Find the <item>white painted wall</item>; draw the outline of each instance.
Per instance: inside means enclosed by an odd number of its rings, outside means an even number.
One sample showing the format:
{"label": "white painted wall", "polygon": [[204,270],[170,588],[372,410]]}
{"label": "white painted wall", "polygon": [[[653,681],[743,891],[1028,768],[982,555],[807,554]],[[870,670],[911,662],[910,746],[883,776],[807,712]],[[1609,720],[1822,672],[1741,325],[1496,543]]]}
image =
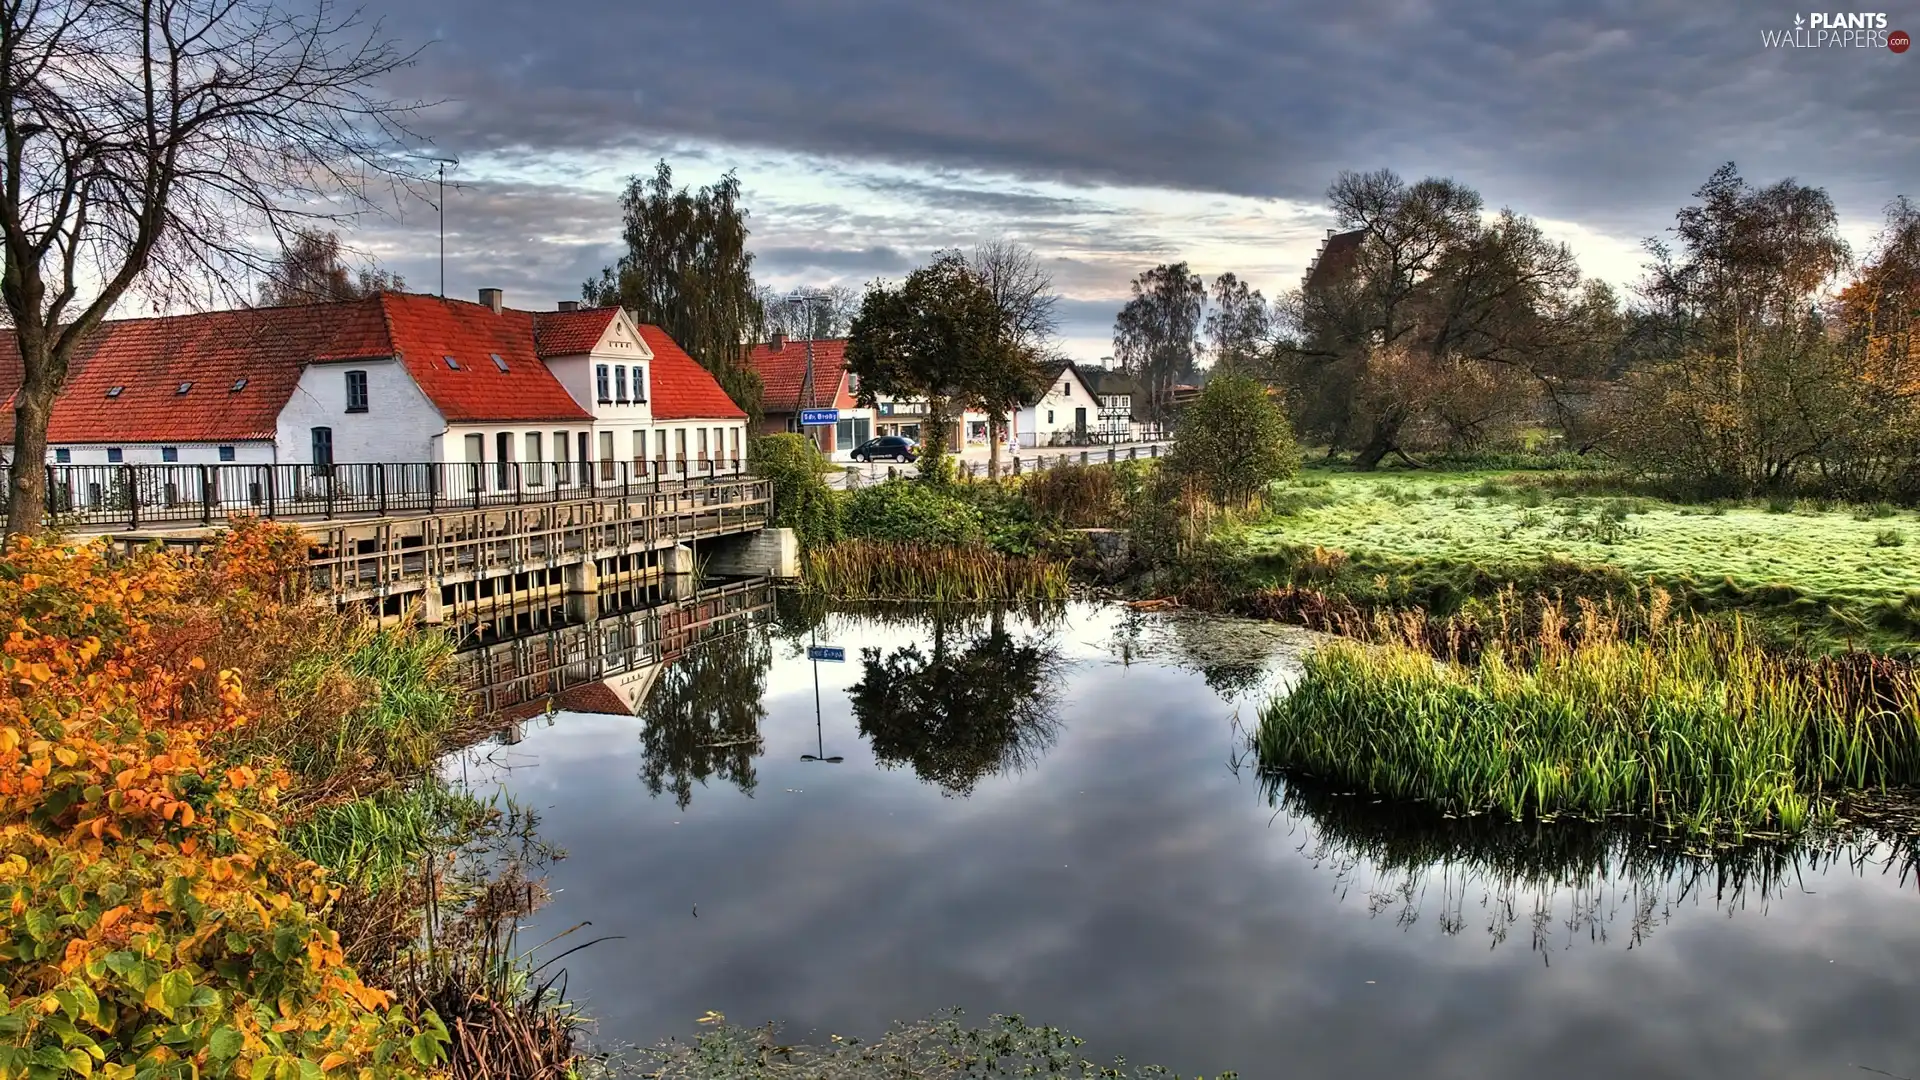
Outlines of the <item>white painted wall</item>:
{"label": "white painted wall", "polygon": [[[184,465],[217,464],[274,464],[274,444],[261,440],[229,443],[189,443],[57,444],[48,446],[47,463],[96,466],[109,464],[109,449],[121,450],[121,464],[163,464],[165,448],[175,448],[178,463]],[[220,446],[231,446],[234,451],[234,461],[222,462],[219,455]],[[60,450],[66,450],[70,461],[59,462]]]}
{"label": "white painted wall", "polygon": [[1087,431],[1098,431],[1099,404],[1072,368],[1067,368],[1050,385],[1045,395],[1034,404],[1021,409],[1016,420],[1020,446],[1027,447],[1051,445],[1057,436],[1070,437],[1076,431],[1075,410],[1085,408]]}
{"label": "white painted wall", "polygon": [[[437,460],[437,436],[447,428],[443,418],[401,364],[391,359],[308,365],[277,422],[276,443],[281,463],[312,463],[312,428],[323,426],[332,428],[334,461],[338,463],[385,462],[423,462]],[[368,384],[368,411],[357,413],[346,412],[346,371],[366,371]]]}

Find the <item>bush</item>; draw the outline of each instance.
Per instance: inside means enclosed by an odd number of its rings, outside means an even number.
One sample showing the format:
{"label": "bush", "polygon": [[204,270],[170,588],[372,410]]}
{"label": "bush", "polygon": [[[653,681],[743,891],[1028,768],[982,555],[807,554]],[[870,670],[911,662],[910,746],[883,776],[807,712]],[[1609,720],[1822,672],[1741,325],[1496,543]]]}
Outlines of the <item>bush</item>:
{"label": "bush", "polygon": [[955,488],[896,479],[858,490],[845,499],[842,534],[849,539],[937,545],[979,545],[986,541],[987,528],[979,509]]}
{"label": "bush", "polygon": [[1176,428],[1174,444],[1164,463],[1167,473],[1208,494],[1217,504],[1247,506],[1274,481],[1292,475],[1299,467],[1299,452],[1284,411],[1265,386],[1247,376],[1218,375],[1210,379],[1198,398],[1183,411]]}
{"label": "bush", "polygon": [[807,437],[797,434],[776,434],[753,439],[749,445],[749,467],[755,474],[770,479],[773,489],[773,527],[793,528],[803,549],[834,541],[839,533],[838,507],[833,493],[823,479],[832,467]]}

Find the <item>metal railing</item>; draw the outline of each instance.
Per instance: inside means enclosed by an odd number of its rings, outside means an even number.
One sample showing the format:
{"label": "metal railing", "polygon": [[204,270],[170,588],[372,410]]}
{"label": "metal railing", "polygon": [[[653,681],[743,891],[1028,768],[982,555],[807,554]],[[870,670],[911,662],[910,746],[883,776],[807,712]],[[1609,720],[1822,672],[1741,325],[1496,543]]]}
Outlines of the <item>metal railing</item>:
{"label": "metal railing", "polygon": [[[337,463],[329,465],[168,464],[46,465],[46,512],[50,521],[75,526],[139,527],[159,523],[215,523],[237,513],[276,518],[427,512],[611,497],[655,491],[692,481],[741,475],[745,465],[740,459],[678,458],[572,462],[400,463]],[[0,481],[7,479],[7,468],[0,465]]]}

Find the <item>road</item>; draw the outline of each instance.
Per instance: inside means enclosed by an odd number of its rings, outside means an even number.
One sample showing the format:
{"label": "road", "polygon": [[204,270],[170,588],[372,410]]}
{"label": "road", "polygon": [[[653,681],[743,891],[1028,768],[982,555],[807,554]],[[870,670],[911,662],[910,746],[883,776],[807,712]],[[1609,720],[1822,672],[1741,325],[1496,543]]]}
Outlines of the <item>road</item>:
{"label": "road", "polygon": [[[1121,444],[1117,446],[1024,448],[1017,451],[1022,472],[1054,465],[1064,459],[1077,463],[1084,452],[1089,463],[1105,463],[1111,450],[1115,460],[1123,460],[1129,457],[1147,458],[1165,453],[1170,441],[1159,441]],[[836,471],[828,476],[830,486],[842,489],[880,482],[891,476],[912,477],[917,475],[917,466],[895,462],[856,463],[835,461]],[[985,446],[973,446],[956,456],[960,467],[980,476],[986,475],[989,454]],[[1003,453],[1001,465],[1003,471],[1011,472],[1014,467],[1011,453]]]}

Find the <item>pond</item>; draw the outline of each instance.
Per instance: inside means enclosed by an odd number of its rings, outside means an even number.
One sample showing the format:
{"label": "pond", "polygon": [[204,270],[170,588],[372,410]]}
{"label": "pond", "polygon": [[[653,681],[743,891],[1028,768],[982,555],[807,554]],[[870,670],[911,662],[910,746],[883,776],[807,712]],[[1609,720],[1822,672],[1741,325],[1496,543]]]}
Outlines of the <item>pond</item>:
{"label": "pond", "polygon": [[[567,957],[568,995],[596,1019],[599,1041],[630,1044],[690,1033],[709,1009],[743,1025],[778,1021],[788,1042],[879,1034],[889,1023],[959,1006],[975,1019],[1007,1011],[1084,1036],[1093,1056],[1261,1076],[1846,1077],[1920,1074],[1920,897],[1906,844],[1865,836],[1707,856],[1585,826],[1520,827],[1450,820],[1260,776],[1245,745],[1261,702],[1283,689],[1312,636],[1274,625],[1143,614],[1112,606],[1077,604],[1029,612],[783,611],[779,622],[699,648],[662,672],[639,716],[567,712],[527,722],[516,743],[475,748],[457,767],[476,786],[500,785],[540,815],[542,837],[568,852],[547,876],[555,896],[521,940],[533,944],[584,920],[593,925],[563,942],[620,934]],[[809,643],[843,648],[845,662],[808,660]]]}

